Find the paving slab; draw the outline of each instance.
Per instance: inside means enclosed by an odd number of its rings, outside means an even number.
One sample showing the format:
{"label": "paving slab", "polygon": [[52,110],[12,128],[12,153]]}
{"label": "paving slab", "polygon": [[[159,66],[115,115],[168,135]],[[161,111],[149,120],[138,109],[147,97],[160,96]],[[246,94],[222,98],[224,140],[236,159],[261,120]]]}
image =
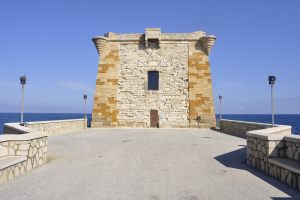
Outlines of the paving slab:
{"label": "paving slab", "polygon": [[37,200],[41,199],[46,200],[87,200],[91,199],[116,200],[185,200],[218,199],[300,199],[299,192],[272,178],[249,167],[245,163],[245,151],[246,140],[207,129],[90,129],[80,132],[49,137],[49,162],[28,174],[10,181],[0,186],[0,200]]}

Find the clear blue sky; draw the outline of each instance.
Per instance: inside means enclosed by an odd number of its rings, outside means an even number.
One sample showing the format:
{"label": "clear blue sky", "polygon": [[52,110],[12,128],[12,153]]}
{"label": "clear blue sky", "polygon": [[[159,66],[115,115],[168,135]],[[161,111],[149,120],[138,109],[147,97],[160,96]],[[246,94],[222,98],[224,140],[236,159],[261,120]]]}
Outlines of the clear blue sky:
{"label": "clear blue sky", "polygon": [[91,40],[93,36],[102,35],[107,32],[134,33],[143,33],[146,27],[160,27],[163,32],[190,32],[201,30],[217,36],[217,43],[210,54],[216,112],[219,113],[217,96],[220,92],[223,96],[224,113],[270,113],[270,88],[267,82],[267,76],[271,74],[277,76],[278,80],[276,84],[276,113],[300,113],[300,69],[299,65],[300,51],[300,0],[253,0],[249,1],[237,0],[229,0],[225,1],[217,0],[204,1],[200,0],[168,1],[157,0],[145,1],[130,1],[52,0],[45,1],[1,0],[0,7],[0,112],[18,112],[20,108],[20,94],[19,75],[27,74],[28,82],[26,86],[25,107],[25,112],[82,112],[83,108],[82,96],[85,91],[88,95],[88,111],[92,111],[93,96],[97,70],[98,56],[95,48]]}

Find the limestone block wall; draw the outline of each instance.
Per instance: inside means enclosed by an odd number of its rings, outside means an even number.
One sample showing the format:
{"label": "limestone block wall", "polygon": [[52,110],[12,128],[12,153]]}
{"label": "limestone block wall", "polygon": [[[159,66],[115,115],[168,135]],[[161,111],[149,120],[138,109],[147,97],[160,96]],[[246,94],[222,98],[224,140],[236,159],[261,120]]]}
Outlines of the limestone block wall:
{"label": "limestone block wall", "polygon": [[268,145],[267,140],[258,139],[254,137],[249,137],[251,136],[247,137],[247,164],[259,169],[263,171],[269,167],[266,165],[268,159],[268,155],[269,151],[268,150]]}
{"label": "limestone block wall", "polygon": [[[208,36],[203,32],[184,33],[180,34],[161,33],[159,28],[153,29],[146,29],[145,34],[124,34],[108,33],[103,37],[98,37],[92,38],[99,54],[99,62],[94,101],[92,127],[150,127],[150,110],[158,110],[160,127],[204,127],[215,127],[215,115],[212,90],[212,83],[210,69],[209,59],[208,55],[215,41],[215,36]],[[159,91],[149,91],[147,87],[147,71],[159,71]],[[147,39],[157,41],[157,45],[151,46],[151,42]],[[199,124],[196,119],[202,118]]]}
{"label": "limestone block wall", "polygon": [[266,173],[275,178],[287,184],[296,189],[300,190],[300,173],[299,169],[300,165],[299,155],[300,149],[300,135],[291,135],[291,127],[287,126],[278,126],[280,127],[269,128],[261,130],[251,131],[247,132],[247,164]]}
{"label": "limestone block wall", "polygon": [[270,140],[267,138],[262,138],[264,137],[259,138],[254,136],[247,136],[247,164],[260,170],[265,172],[268,173],[269,169],[268,163],[268,159],[273,157],[274,158],[284,158],[285,153],[284,142],[279,139]]}
{"label": "limestone block wall", "polygon": [[103,127],[118,126],[118,122],[117,117],[118,113],[117,104],[118,77],[119,61],[119,43],[110,43],[106,44],[108,42],[103,41],[104,44],[100,44],[105,46],[101,52],[101,59],[99,59],[98,71],[97,75],[95,96],[94,99],[94,104],[92,118],[92,127]]}
{"label": "limestone block wall", "polygon": [[247,138],[246,134],[248,131],[264,129],[272,127],[272,125],[271,124],[267,124],[254,122],[241,121],[231,120],[222,119],[220,122],[220,130],[221,132],[229,134],[243,138]]}
{"label": "limestone block wall", "polygon": [[289,185],[294,188],[300,190],[300,158],[299,160],[300,152],[300,135],[291,135],[291,127],[289,126],[276,125],[273,128],[271,124],[264,124],[253,122],[248,122],[229,120],[221,120],[220,126],[221,132],[227,133],[248,139],[247,140],[247,151],[246,156],[247,164]]}
{"label": "limestone block wall", "polygon": [[203,45],[197,41],[189,42],[189,53],[188,66],[189,72],[188,70],[189,82],[189,115],[190,123],[192,127],[197,127],[198,125],[196,118],[199,116],[201,117],[201,127],[215,127],[216,125],[214,106],[212,86],[212,82],[210,69],[210,65],[208,56],[205,52]]}
{"label": "limestone block wall", "polygon": [[28,122],[24,125],[27,127],[32,129],[36,131],[41,131],[46,133],[49,135],[55,135],[60,134],[73,132],[80,131],[86,129],[87,125],[87,120],[85,119],[71,119],[69,120],[60,120],[46,121]]}
{"label": "limestone block wall", "polygon": [[47,159],[48,144],[47,135],[40,133],[28,133],[20,135],[1,135],[0,138],[0,184],[19,176],[27,173],[41,165],[46,163]]}
{"label": "limestone block wall", "polygon": [[297,135],[290,135],[289,137],[285,137],[285,156],[286,158],[300,162],[300,137]]}
{"label": "limestone block wall", "polygon": [[267,173],[271,176],[292,187],[296,189],[300,190],[300,176],[298,172],[297,173],[293,171],[289,170],[289,168],[287,167],[283,167],[279,165],[273,163],[269,161],[268,164],[268,172],[265,173]]}
{"label": "limestone block wall", "polygon": [[27,163],[26,159],[20,159],[20,162],[18,162],[12,165],[0,169],[0,184],[2,184],[17,177],[25,174],[31,171],[26,169]]}
{"label": "limestone block wall", "polygon": [[[118,121],[120,126],[137,127],[150,127],[150,109],[158,110],[159,114],[159,123],[160,127],[189,127],[188,111],[188,69],[187,65],[188,55],[188,44],[162,42],[159,49],[148,49],[142,44],[121,44],[120,49],[120,60],[118,94],[117,106],[118,112]],[[148,80],[147,71],[159,71],[159,91],[149,91],[147,87]]]}
{"label": "limestone block wall", "polygon": [[85,119],[70,119],[68,120],[59,120],[45,121],[27,122],[22,126],[19,125],[19,123],[8,123],[4,124],[4,134],[23,134],[34,131],[38,132],[39,131],[46,133],[49,135],[54,135],[73,132],[80,131],[86,129],[87,125],[87,120]]}

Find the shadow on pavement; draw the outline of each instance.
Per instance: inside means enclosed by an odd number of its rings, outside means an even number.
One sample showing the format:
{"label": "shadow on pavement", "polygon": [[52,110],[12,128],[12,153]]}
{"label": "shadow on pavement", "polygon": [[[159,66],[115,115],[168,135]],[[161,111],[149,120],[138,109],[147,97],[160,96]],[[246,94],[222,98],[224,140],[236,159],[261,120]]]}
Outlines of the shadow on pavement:
{"label": "shadow on pavement", "polygon": [[283,199],[290,200],[299,200],[300,198],[300,192],[294,189],[274,178],[262,172],[258,171],[251,167],[246,164],[246,147],[215,157],[216,160],[222,164],[227,167],[236,169],[245,170],[249,172],[259,178],[273,186],[290,196],[291,197],[271,197],[271,199],[278,200],[285,200]]}

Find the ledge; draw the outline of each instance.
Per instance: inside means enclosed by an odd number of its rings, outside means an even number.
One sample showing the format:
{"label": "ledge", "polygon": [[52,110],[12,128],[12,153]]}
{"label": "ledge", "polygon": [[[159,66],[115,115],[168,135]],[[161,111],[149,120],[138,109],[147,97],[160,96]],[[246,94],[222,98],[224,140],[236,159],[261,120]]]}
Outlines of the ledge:
{"label": "ledge", "polygon": [[[44,133],[48,135],[55,135],[55,134],[71,132],[82,130],[86,127],[87,119],[82,118],[80,119],[67,119],[63,120],[41,121],[25,122],[22,127],[19,123],[8,123],[4,124],[4,135],[26,135],[30,133],[30,134],[39,135]],[[30,136],[29,135],[27,136],[22,136],[26,138]],[[81,124],[83,125],[81,128]],[[21,138],[21,140],[25,140],[23,139]],[[0,139],[1,141],[1,136]],[[14,138],[17,139],[19,138]]]}
{"label": "ledge", "polygon": [[27,133],[32,132],[32,129],[29,128],[24,126],[21,126],[20,123],[5,123],[4,125],[4,129],[6,127],[10,127],[8,128],[15,130],[21,134],[23,134]]}
{"label": "ledge", "polygon": [[296,142],[296,143],[300,143],[300,135],[295,135],[291,134],[293,135],[285,136],[284,139],[285,141]]}
{"label": "ledge", "polygon": [[[210,38],[211,36],[202,31],[194,31],[196,32],[182,33],[167,33],[161,32],[160,35],[160,40],[171,41],[198,41],[200,38],[209,36]],[[105,36],[95,36],[91,39],[94,41],[98,39],[102,40],[103,39],[114,42],[131,41],[139,41],[145,37],[145,33],[117,33],[109,32],[105,34],[103,35]],[[146,32],[148,28],[146,28],[145,31]]]}
{"label": "ledge", "polygon": [[97,50],[99,55],[100,55],[102,51],[106,49],[106,46],[108,42],[131,43],[138,43],[143,40],[147,44],[148,39],[158,39],[159,42],[164,41],[185,42],[183,41],[190,42],[195,42],[200,41],[202,44],[203,49],[204,47],[204,51],[208,56],[215,42],[216,37],[212,35],[208,35],[202,31],[198,31],[187,33],[161,33],[160,28],[146,28],[144,33],[132,33],[122,34],[110,32],[102,36],[96,36],[92,38]]}
{"label": "ledge", "polygon": [[26,141],[40,138],[47,137],[48,135],[42,132],[31,132],[33,133],[21,134],[5,134],[0,136],[0,142],[13,141]]}
{"label": "ledge", "polygon": [[284,158],[269,158],[268,161],[269,162],[275,165],[279,166],[295,173],[300,174],[300,162],[295,161],[290,159]]}
{"label": "ledge", "polygon": [[[257,125],[266,126],[266,128],[272,127],[272,124],[267,123],[263,123],[253,122],[247,121],[231,120],[227,119],[223,119],[220,121],[230,122],[244,124]],[[275,125],[275,127],[280,126],[282,125]]]}
{"label": "ledge", "polygon": [[28,122],[24,123],[26,127],[26,124],[36,124],[51,123],[59,123],[68,122],[79,121],[83,121],[84,119],[85,118],[82,118],[78,119],[74,119],[60,120],[45,121],[38,121]]}
{"label": "ledge", "polygon": [[282,140],[285,136],[290,135],[291,135],[291,129],[292,127],[290,126],[276,125],[276,127],[274,127],[263,129],[256,130],[252,131],[249,131],[245,134],[248,136],[254,137],[265,140]]}
{"label": "ledge", "polygon": [[27,160],[27,157],[25,156],[5,156],[7,157],[0,158],[0,170],[2,170],[6,168],[10,167],[19,163]]}

